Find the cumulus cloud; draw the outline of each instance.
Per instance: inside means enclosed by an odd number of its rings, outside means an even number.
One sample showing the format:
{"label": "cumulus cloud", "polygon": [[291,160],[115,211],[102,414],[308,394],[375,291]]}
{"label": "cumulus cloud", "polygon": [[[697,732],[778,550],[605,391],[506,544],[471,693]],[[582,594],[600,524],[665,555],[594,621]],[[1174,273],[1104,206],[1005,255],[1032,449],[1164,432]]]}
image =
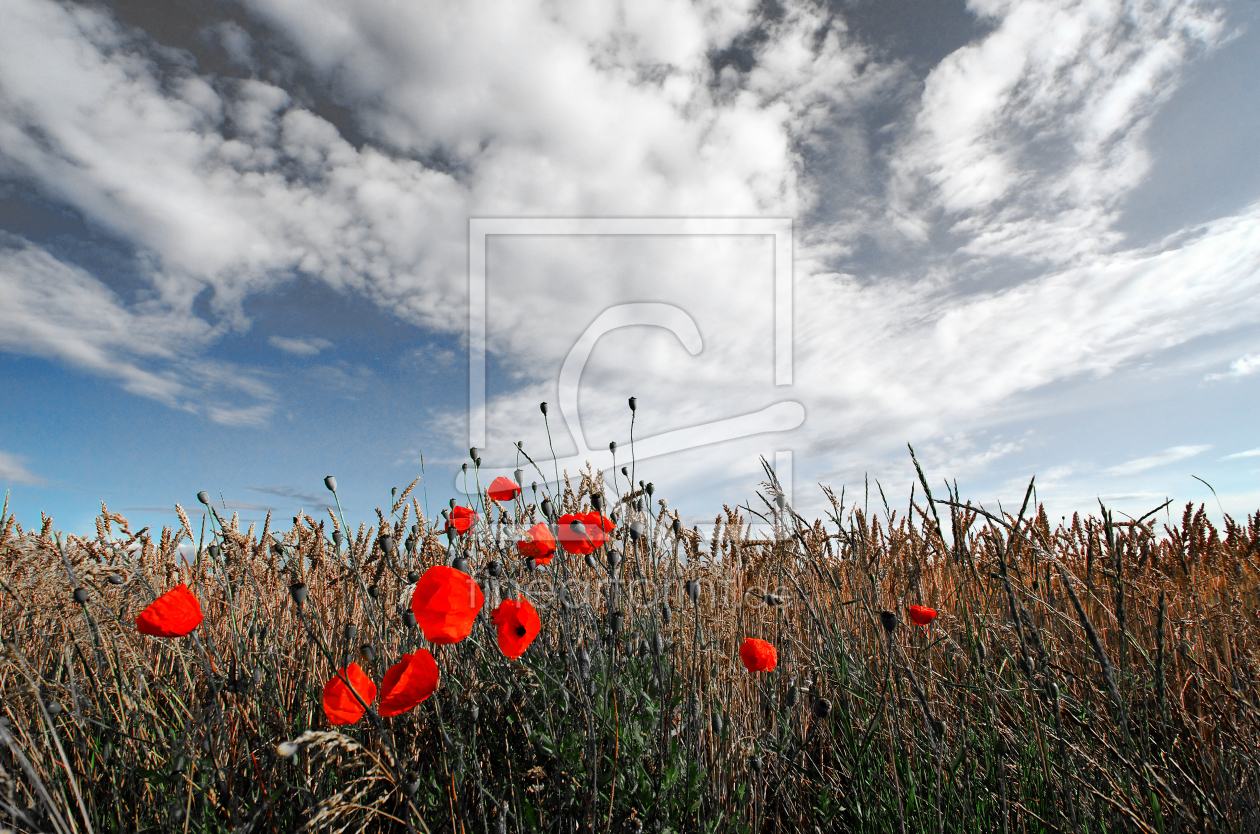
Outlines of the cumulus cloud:
{"label": "cumulus cloud", "polygon": [[1211,373],[1205,376],[1205,380],[1212,381],[1222,379],[1230,379],[1244,377],[1260,371],[1260,355],[1247,354],[1231,362],[1228,371],[1223,373]]}

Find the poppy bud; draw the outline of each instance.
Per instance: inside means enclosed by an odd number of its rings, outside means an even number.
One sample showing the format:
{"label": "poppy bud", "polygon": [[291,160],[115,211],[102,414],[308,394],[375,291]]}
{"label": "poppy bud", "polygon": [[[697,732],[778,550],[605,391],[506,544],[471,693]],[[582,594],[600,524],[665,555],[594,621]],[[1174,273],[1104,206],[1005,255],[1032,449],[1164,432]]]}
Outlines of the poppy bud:
{"label": "poppy bud", "polygon": [[698,604],[698,599],[700,592],[700,586],[698,580],[694,579],[686,580],[685,587],[686,594],[694,604]]}
{"label": "poppy bud", "polygon": [[474,465],[479,468],[480,467],[482,462],[480,457],[477,457],[474,461]]}
{"label": "poppy bud", "polygon": [[307,596],[307,587],[305,583],[299,582],[290,585],[289,589],[292,598],[300,608],[305,601]]}
{"label": "poppy bud", "polygon": [[324,482],[327,489],[335,494],[337,490],[337,484],[335,478],[330,475],[325,477]]}
{"label": "poppy bud", "polygon": [[395,544],[391,535],[383,535],[378,539],[378,543],[381,549],[384,553],[389,554],[393,552],[395,548]]}
{"label": "poppy bud", "polygon": [[217,544],[212,544],[208,546],[208,551],[211,557],[215,559],[219,558],[221,551]]}
{"label": "poppy bud", "polygon": [[585,647],[579,647],[577,654],[578,665],[580,674],[585,678],[589,676],[590,672],[590,656]]}
{"label": "poppy bud", "polygon": [[452,562],[452,567],[459,571],[466,573],[470,573],[470,564],[468,559],[461,556],[456,558]]}
{"label": "poppy bud", "polygon": [[642,638],[642,636],[637,636],[635,641],[636,645],[636,651],[639,657],[645,657],[648,653],[649,649],[647,641]]}
{"label": "poppy bud", "polygon": [[589,554],[585,554],[584,559],[589,568],[598,569],[599,566],[597,561],[592,554],[588,553]]}
{"label": "poppy bud", "polygon": [[621,471],[622,475],[626,477],[629,477],[628,467],[622,466]]}
{"label": "poppy bud", "polygon": [[198,501],[204,505],[209,506],[209,499],[208,495],[205,491],[201,491],[197,493],[197,497]]}
{"label": "poppy bud", "polygon": [[125,577],[120,574],[111,574],[107,581],[111,584],[116,585],[120,585],[125,583]]}
{"label": "poppy bud", "polygon": [[799,689],[793,684],[787,691],[785,699],[785,704],[790,708],[794,707],[798,701],[799,695]]}
{"label": "poppy bud", "polygon": [[650,482],[645,485],[644,490],[650,498],[654,493],[654,484]]}
{"label": "poppy bud", "polygon": [[671,528],[673,532],[677,536],[681,532],[682,526],[680,519],[676,518],[672,522]]}
{"label": "poppy bud", "polygon": [[468,465],[467,463],[463,463],[461,467],[462,472],[466,473],[467,471]]}
{"label": "poppy bud", "polygon": [[977,641],[976,645],[976,649],[979,661],[985,661],[986,652],[983,641]]}
{"label": "poppy bud", "polygon": [[723,729],[723,720],[722,715],[718,712],[714,711],[711,716],[711,727],[714,734],[720,736]]}
{"label": "poppy bud", "polygon": [[762,769],[762,762],[760,756],[754,756],[750,758],[750,768],[756,773],[760,773]]}
{"label": "poppy bud", "polygon": [[629,523],[628,528],[630,536],[633,541],[637,541],[642,537],[644,526],[639,520]]}
{"label": "poppy bud", "polygon": [[403,612],[402,618],[404,625],[408,628],[414,628],[417,623],[413,612],[409,608]]}
{"label": "poppy bud", "polygon": [[591,505],[594,510],[598,511],[602,511],[604,504],[603,495],[596,493],[590,496]]}
{"label": "poppy bud", "polygon": [[368,586],[367,592],[370,597],[375,600],[379,598],[379,590],[377,584],[373,584]]}
{"label": "poppy bud", "polygon": [[636,499],[633,503],[633,507],[636,512],[641,512],[643,509],[643,501],[640,499]]}
{"label": "poppy bud", "polygon": [[609,621],[610,629],[613,634],[618,634],[621,629],[623,618],[622,612],[617,611],[610,614]]}
{"label": "poppy bud", "polygon": [[488,562],[486,566],[487,573],[492,577],[496,578],[500,576],[502,572],[500,564],[497,561],[493,560]]}
{"label": "poppy bud", "polygon": [[536,495],[538,487],[537,481],[531,481],[531,488],[532,492]]}
{"label": "poppy bud", "polygon": [[82,587],[77,587],[73,593],[73,598],[75,602],[82,604],[86,603],[89,597],[87,589]]}
{"label": "poppy bud", "polygon": [[662,602],[660,605],[662,621],[664,625],[669,625],[671,620],[671,610],[667,603]]}
{"label": "poppy bud", "polygon": [[617,446],[617,444],[614,440],[609,443],[609,449],[611,453],[615,454]]}
{"label": "poppy bud", "polygon": [[658,633],[654,635],[652,643],[652,650],[654,654],[659,656],[661,654],[665,651],[665,642],[663,637]]}
{"label": "poppy bud", "polygon": [[544,416],[548,413],[547,403],[543,401],[540,405],[540,410]]}
{"label": "poppy bud", "polygon": [[630,397],[628,401],[630,409],[634,413],[637,409],[637,397]]}
{"label": "poppy bud", "polygon": [[881,624],[887,633],[891,635],[894,631],[897,625],[897,617],[892,611],[886,610],[880,611],[880,618]]}
{"label": "poppy bud", "polygon": [[815,700],[812,708],[814,716],[820,719],[826,719],[830,714],[832,707],[830,701],[825,698],[819,698]]}
{"label": "poppy bud", "polygon": [[415,584],[418,580],[420,575],[417,571],[413,570],[408,572],[407,578],[408,584]]}

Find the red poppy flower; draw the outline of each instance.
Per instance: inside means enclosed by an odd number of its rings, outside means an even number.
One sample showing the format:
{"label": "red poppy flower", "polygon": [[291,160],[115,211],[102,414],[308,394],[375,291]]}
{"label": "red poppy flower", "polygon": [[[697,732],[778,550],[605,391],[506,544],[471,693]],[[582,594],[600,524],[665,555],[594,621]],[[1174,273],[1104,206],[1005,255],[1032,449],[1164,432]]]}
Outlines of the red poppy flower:
{"label": "red poppy flower", "polygon": [[449,517],[445,529],[448,531],[453,529],[458,533],[462,535],[468,532],[476,521],[478,517],[477,513],[473,510],[467,507],[457,506],[450,510]]}
{"label": "red poppy flower", "polygon": [[750,672],[772,671],[777,664],[777,652],[773,645],[765,641],[754,638],[746,638],[740,649],[740,655],[743,663]]}
{"label": "red poppy flower", "polygon": [[540,522],[526,531],[526,538],[518,542],[518,549],[522,556],[528,558],[534,558],[536,565],[545,565],[551,562],[556,550],[557,544],[546,524]]}
{"label": "red poppy flower", "polygon": [[193,631],[204,619],[199,603],[193,594],[181,583],[149,604],[136,619],[137,628],[143,634],[162,637],[182,637]]}
{"label": "red poppy flower", "polygon": [[907,611],[912,621],[918,625],[925,626],[929,624],[937,615],[937,611],[933,608],[922,606],[912,605],[907,607]]}
{"label": "red poppy flower", "polygon": [[514,482],[505,477],[497,477],[490,485],[488,489],[489,498],[496,501],[512,501],[521,491],[521,487]]}
{"label": "red poppy flower", "polygon": [[470,635],[474,620],[484,604],[484,595],[478,585],[468,574],[446,565],[435,565],[427,570],[416,583],[411,604],[412,611],[427,641],[440,644],[457,643]]}
{"label": "red poppy flower", "polygon": [[[605,534],[615,529],[611,519],[597,511],[592,511],[587,513],[562,515],[558,520],[559,534],[559,543],[567,552],[578,555],[585,555],[602,546],[606,538]],[[574,521],[581,522],[583,530],[580,534],[572,525]]]}
{"label": "red poppy flower", "polygon": [[522,598],[519,602],[515,600],[504,600],[493,613],[493,620],[497,627],[499,648],[508,659],[518,659],[541,631],[541,623],[535,609],[529,601]]}
{"label": "red poppy flower", "polygon": [[379,710],[380,717],[389,717],[408,711],[431,696],[438,685],[440,674],[436,661],[428,650],[422,648],[413,654],[405,654],[400,662],[391,667],[386,673],[381,688],[382,695]]}
{"label": "red poppy flower", "polygon": [[[365,710],[356,698],[354,692],[357,692],[365,704],[371,704],[375,697],[377,689],[375,685],[356,663],[351,663],[328,681],[323,690],[323,708],[331,724],[335,725],[356,723],[364,714]],[[342,678],[343,676],[353,687],[353,693]]]}

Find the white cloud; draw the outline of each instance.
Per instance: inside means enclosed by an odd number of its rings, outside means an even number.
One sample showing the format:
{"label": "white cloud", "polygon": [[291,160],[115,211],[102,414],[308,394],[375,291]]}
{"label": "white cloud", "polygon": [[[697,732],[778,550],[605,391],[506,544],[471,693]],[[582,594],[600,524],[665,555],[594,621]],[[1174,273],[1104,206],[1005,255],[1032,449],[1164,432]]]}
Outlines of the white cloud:
{"label": "white cloud", "polygon": [[41,486],[46,485],[46,481],[42,478],[26,469],[23,462],[24,458],[0,450],[0,482],[4,482],[35,486]]}
{"label": "white cloud", "polygon": [[1254,457],[1260,457],[1260,448],[1258,448],[1228,455],[1221,458],[1221,460],[1229,460]]}
{"label": "white cloud", "polygon": [[1222,373],[1210,373],[1205,376],[1206,380],[1211,381],[1244,377],[1260,371],[1260,355],[1247,354],[1231,362],[1228,372]]}
{"label": "white cloud", "polygon": [[1104,474],[1113,475],[1131,475],[1191,458],[1211,448],[1211,445],[1183,445],[1169,448],[1156,454],[1122,463],[1104,470]]}
{"label": "white cloud", "polygon": [[311,356],[316,355],[322,350],[332,347],[333,343],[326,339],[319,337],[298,338],[277,336],[273,336],[268,339],[270,344],[284,352],[300,356]]}

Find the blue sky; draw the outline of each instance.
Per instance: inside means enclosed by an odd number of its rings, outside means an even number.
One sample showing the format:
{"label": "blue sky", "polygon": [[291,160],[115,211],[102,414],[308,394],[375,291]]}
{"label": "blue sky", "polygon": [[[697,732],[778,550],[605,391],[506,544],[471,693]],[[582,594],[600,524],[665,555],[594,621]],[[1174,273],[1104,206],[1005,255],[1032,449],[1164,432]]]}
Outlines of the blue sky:
{"label": "blue sky", "polygon": [[[87,534],[102,501],[138,526],[176,525],[175,502],[192,511],[203,488],[247,522],[327,513],[323,476],[336,475],[348,518],[356,526],[426,468],[417,496],[435,512],[453,496],[469,443],[469,218],[676,218],[788,218],[792,221],[791,384],[776,377],[774,240],[763,235],[525,235],[489,237],[486,247],[486,467],[514,468],[513,442],[549,458],[539,402],[559,403],[563,360],[603,313],[624,304],[668,305],[696,325],[698,353],[658,326],[624,326],[599,337],[581,373],[577,406],[586,448],[630,445],[629,396],[638,397],[635,441],[689,429],[702,440],[715,424],[785,402],[804,415],[788,430],[765,430],[641,461],[636,469],[694,524],[752,498],[761,480],[759,458],[790,453],[792,500],[806,516],[824,511],[819,483],[860,493],[866,473],[903,509],[914,477],[905,444],[912,443],[935,488],[946,478],[989,507],[1018,505],[1030,476],[1053,516],[1108,505],[1137,516],[1172,498],[1242,518],[1260,508],[1260,436],[1255,421],[1260,372],[1260,3],[1054,0],[566,3],[283,0],[85,5],[41,0],[0,0],[0,381],[0,484],[24,527],[48,512],[58,529]],[[551,430],[561,457],[578,448],[553,406]]]}

